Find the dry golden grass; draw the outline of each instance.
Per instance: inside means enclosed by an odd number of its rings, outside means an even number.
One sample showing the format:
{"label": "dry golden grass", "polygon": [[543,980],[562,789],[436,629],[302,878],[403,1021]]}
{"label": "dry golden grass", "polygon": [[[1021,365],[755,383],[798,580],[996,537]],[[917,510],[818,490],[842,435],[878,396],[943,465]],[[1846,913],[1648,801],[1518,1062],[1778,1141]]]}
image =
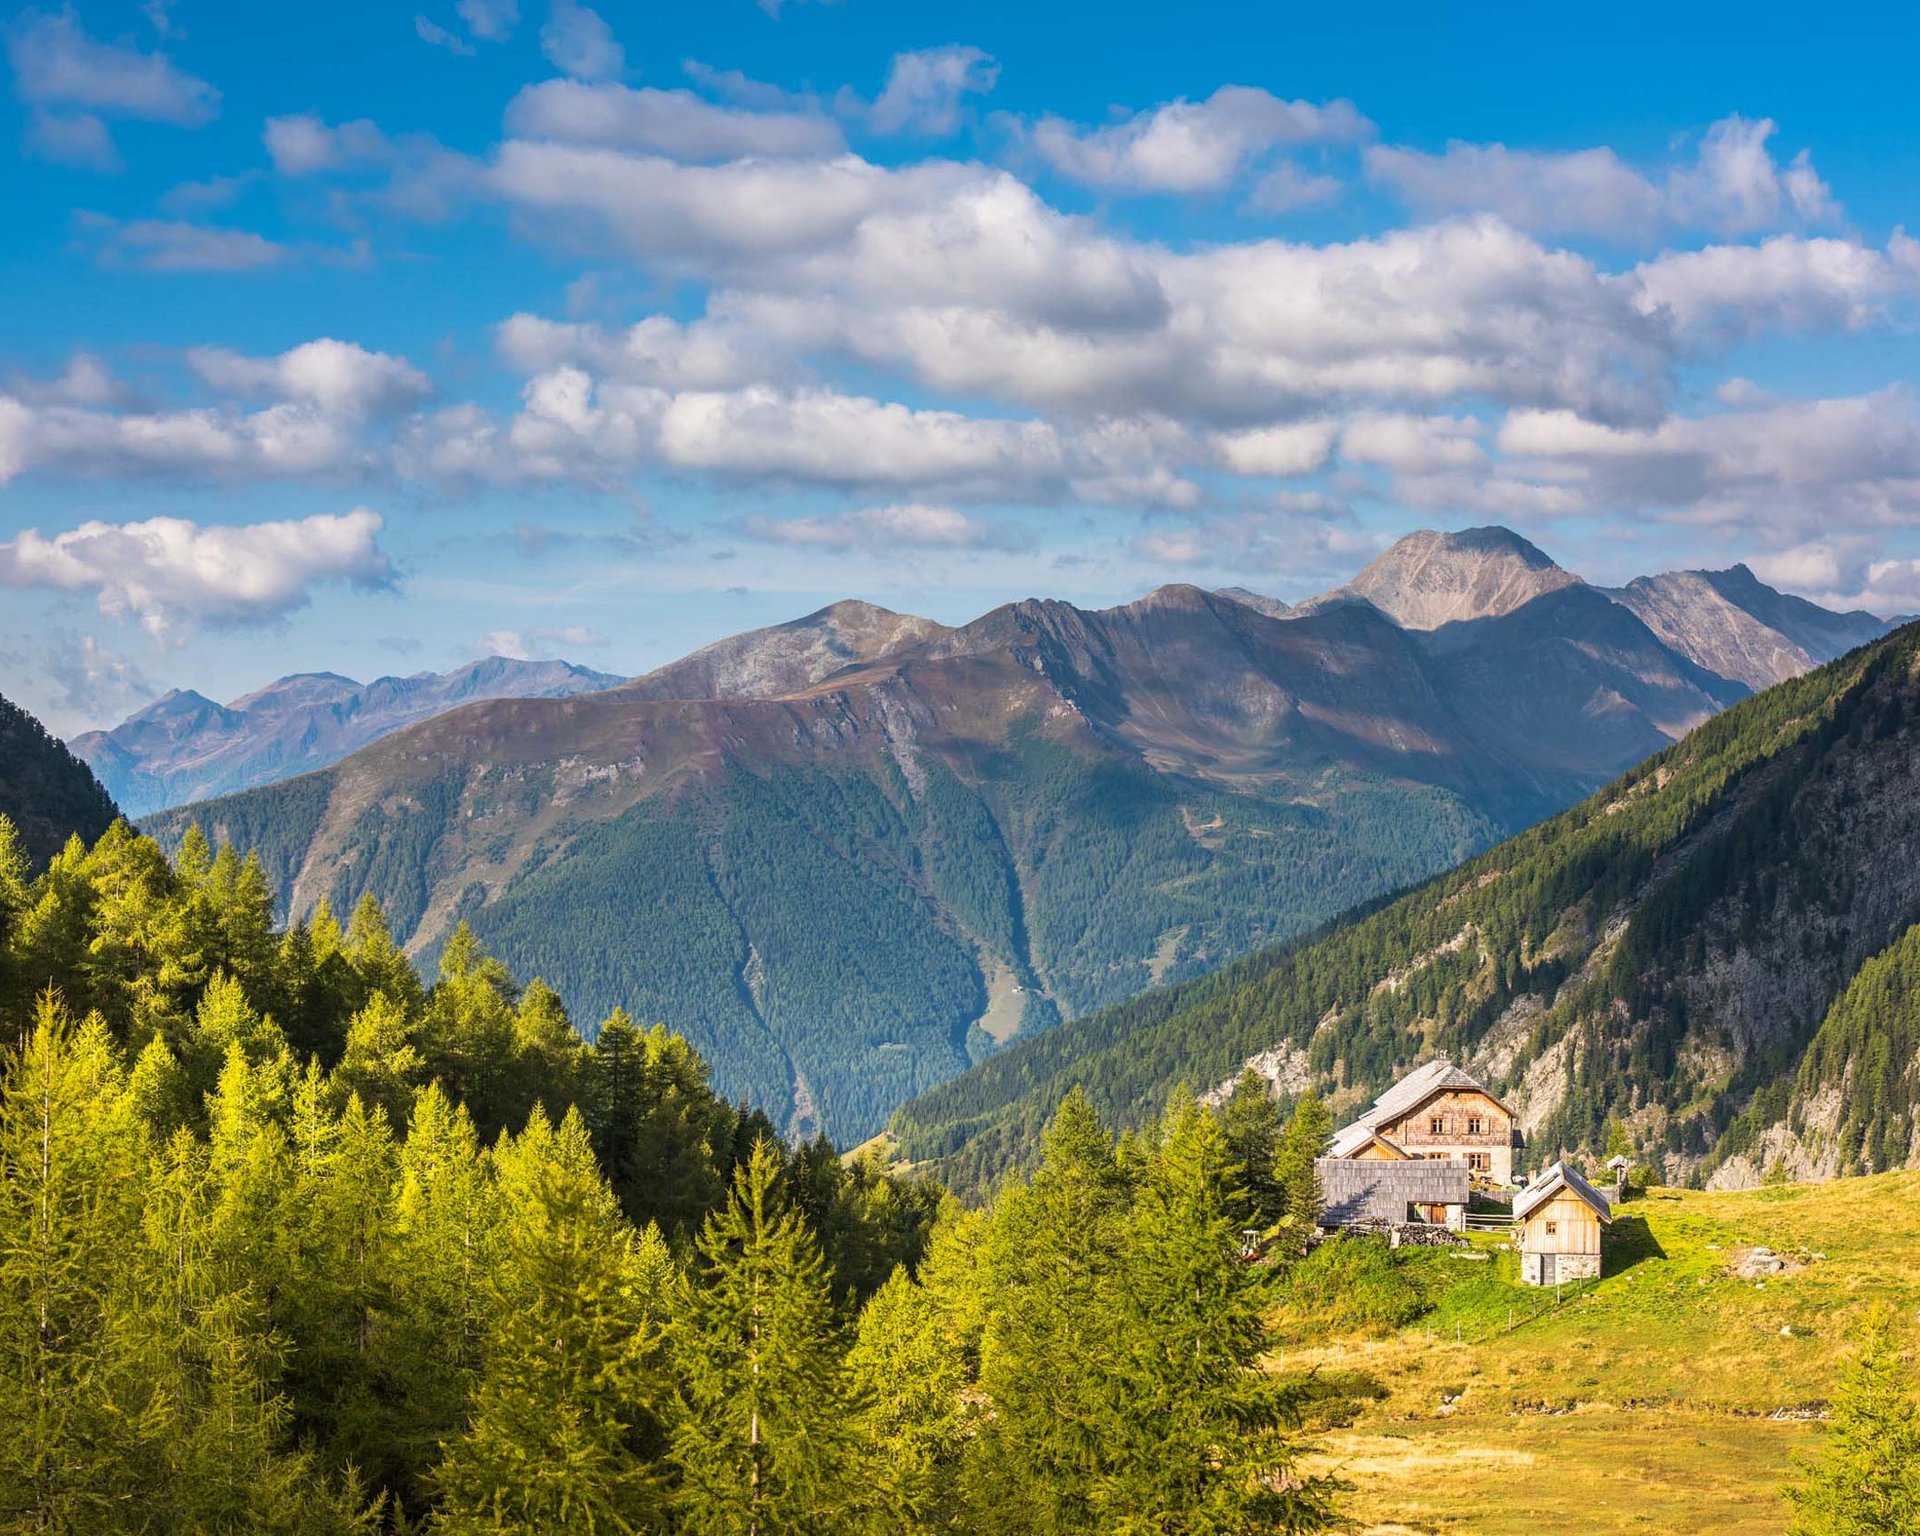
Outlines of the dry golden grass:
{"label": "dry golden grass", "polygon": [[[1603,1280],[1592,1292],[1507,1333],[1507,1310],[1537,1305],[1541,1295],[1514,1286],[1510,1254],[1487,1266],[1455,1265],[1462,1275],[1422,1323],[1386,1338],[1329,1340],[1284,1354],[1281,1365],[1365,1371],[1389,1390],[1348,1428],[1325,1434],[1318,1466],[1337,1470],[1355,1485],[1348,1508],[1371,1533],[1526,1533],[1684,1532],[1688,1536],[1777,1536],[1787,1522],[1781,1490],[1797,1455],[1818,1452],[1820,1424],[1773,1415],[1815,1411],[1830,1395],[1860,1316],[1874,1300],[1894,1302],[1913,1342],[1920,1295],[1920,1173],[1725,1194],[1665,1191],[1623,1205]],[[1805,1262],[1791,1274],[1755,1283],[1730,1273],[1740,1254],[1760,1243]]]}

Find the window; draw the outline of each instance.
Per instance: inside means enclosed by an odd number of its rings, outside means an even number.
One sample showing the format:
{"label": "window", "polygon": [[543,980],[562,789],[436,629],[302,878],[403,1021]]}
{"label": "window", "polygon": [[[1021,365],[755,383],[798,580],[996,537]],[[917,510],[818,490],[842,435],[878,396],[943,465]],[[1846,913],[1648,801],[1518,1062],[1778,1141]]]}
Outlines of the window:
{"label": "window", "polygon": [[1550,1237],[1557,1234],[1557,1222],[1550,1220],[1545,1223],[1545,1234]]}
{"label": "window", "polygon": [[1491,1173],[1491,1158],[1489,1153],[1468,1153],[1467,1161],[1470,1171],[1480,1173]]}
{"label": "window", "polygon": [[1445,1134],[1445,1126],[1444,1117],[1437,1115],[1431,1115],[1429,1121],[1429,1134],[1436,1137]]}
{"label": "window", "polygon": [[1476,1136],[1483,1134],[1484,1130],[1484,1121],[1482,1117],[1477,1115],[1468,1116],[1467,1124],[1468,1134]]}

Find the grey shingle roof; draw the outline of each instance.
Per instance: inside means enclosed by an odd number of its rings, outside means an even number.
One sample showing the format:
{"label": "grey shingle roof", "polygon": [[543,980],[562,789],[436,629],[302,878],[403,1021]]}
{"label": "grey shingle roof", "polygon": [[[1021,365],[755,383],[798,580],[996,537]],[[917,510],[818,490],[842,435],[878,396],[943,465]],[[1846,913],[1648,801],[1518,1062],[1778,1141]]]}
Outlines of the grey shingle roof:
{"label": "grey shingle roof", "polygon": [[1515,1221],[1523,1221],[1532,1212],[1562,1190],[1571,1191],[1596,1211],[1602,1222],[1611,1223],[1611,1208],[1609,1200],[1582,1176],[1563,1162],[1556,1162],[1543,1171],[1527,1188],[1516,1195],[1513,1204],[1513,1213]]}
{"label": "grey shingle roof", "polygon": [[1469,1197],[1469,1175],[1466,1163],[1452,1160],[1354,1161],[1331,1157],[1316,1162],[1324,1199],[1322,1223],[1328,1226],[1343,1226],[1366,1220],[1406,1222],[1409,1205],[1467,1205]]}

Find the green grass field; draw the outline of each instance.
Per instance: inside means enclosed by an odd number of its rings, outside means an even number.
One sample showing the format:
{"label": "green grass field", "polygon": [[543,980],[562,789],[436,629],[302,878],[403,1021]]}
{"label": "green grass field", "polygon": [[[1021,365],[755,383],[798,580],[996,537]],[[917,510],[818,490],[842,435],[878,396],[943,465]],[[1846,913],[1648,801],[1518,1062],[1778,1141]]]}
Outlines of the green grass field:
{"label": "green grass field", "polygon": [[[1475,1239],[1485,1263],[1430,1249],[1396,1256],[1396,1283],[1410,1283],[1430,1310],[1399,1328],[1355,1327],[1340,1339],[1293,1337],[1278,1357],[1281,1368],[1364,1373],[1385,1395],[1330,1413],[1321,1462],[1355,1484],[1349,1507],[1367,1532],[1582,1533],[1677,1531],[1692,1536],[1777,1536],[1787,1521],[1781,1489],[1797,1455],[1818,1451],[1823,1428],[1808,1417],[1827,1401],[1861,1315],[1872,1301],[1893,1302],[1913,1347],[1920,1294],[1920,1173],[1719,1194],[1660,1190],[1622,1205],[1610,1235],[1603,1280],[1554,1308],[1551,1294],[1517,1285],[1515,1257],[1494,1240]],[[1730,1270],[1757,1243],[1798,1262],[1791,1273],[1758,1281],[1737,1279]]]}

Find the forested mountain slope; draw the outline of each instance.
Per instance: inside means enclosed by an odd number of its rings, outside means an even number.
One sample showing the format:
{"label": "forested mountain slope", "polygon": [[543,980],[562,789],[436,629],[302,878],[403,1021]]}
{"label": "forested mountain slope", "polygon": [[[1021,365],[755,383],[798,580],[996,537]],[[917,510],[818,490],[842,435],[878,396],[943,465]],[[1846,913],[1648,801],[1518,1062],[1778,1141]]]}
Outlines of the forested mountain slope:
{"label": "forested mountain slope", "polygon": [[1195,588],[1173,587],[1102,613],[1051,602],[1018,603],[776,699],[660,699],[635,686],[564,700],[503,701],[465,708],[383,740],[328,771],[151,820],[166,841],[194,821],[257,851],[294,912],[379,894],[411,947],[429,954],[463,915],[513,966],[545,975],[592,1011],[619,997],[690,1035],[728,1089],[844,1139],[870,1134],[897,1103],[981,1058],[996,1042],[1198,971],[1424,875],[1578,797],[1738,693],[1670,653],[1629,614],[1582,587],[1552,595],[1566,613],[1519,613],[1415,635],[1363,603],[1280,620]]}
{"label": "forested mountain slope", "polygon": [[19,832],[25,855],[35,867],[43,865],[76,833],[88,840],[98,837],[116,817],[115,804],[87,766],[47,732],[35,717],[0,697],[0,814],[10,818]]}
{"label": "forested mountain slope", "polygon": [[442,674],[425,672],[405,677],[385,676],[365,684],[330,672],[286,676],[225,706],[190,690],[173,690],[109,731],[88,732],[74,738],[71,750],[90,764],[127,814],[138,816],[166,807],[242,789],[322,767],[397,729],[472,701],[501,697],[552,697],[599,690],[622,679],[560,661],[524,661],[495,655]]}
{"label": "forested mountain slope", "polygon": [[1827,1172],[1909,1162],[1915,1157],[1910,931],[1920,912],[1920,633],[1913,627],[1737,705],[1577,806],[1371,914],[1026,1041],[903,1108],[892,1123],[905,1153],[976,1189],[1030,1158],[1038,1128],[1073,1083],[1119,1121],[1138,1121],[1180,1078],[1209,1089],[1251,1064],[1290,1092],[1315,1083],[1352,1105],[1419,1060],[1442,1053],[1468,1065],[1516,1105],[1537,1165],[1562,1148],[1597,1148],[1608,1116],[1621,1118],[1641,1153],[1663,1161],[1668,1177],[1750,1182],[1782,1160],[1787,1171]]}

